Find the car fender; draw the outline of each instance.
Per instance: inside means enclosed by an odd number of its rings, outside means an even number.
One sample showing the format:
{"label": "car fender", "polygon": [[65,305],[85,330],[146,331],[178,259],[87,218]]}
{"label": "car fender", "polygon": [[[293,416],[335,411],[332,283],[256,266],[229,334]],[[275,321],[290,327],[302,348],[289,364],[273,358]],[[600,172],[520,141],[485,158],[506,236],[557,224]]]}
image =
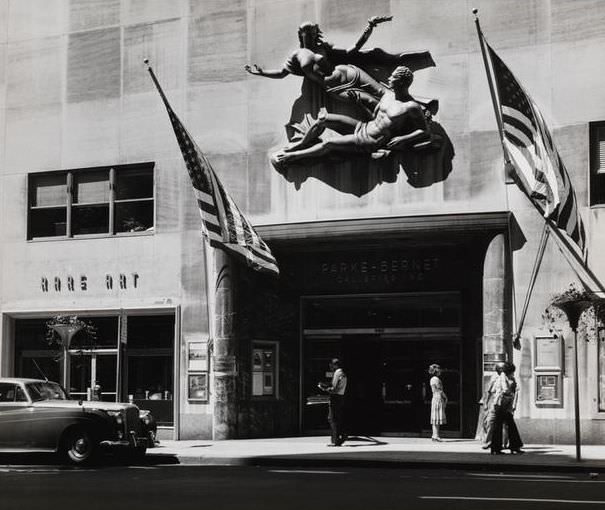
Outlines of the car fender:
{"label": "car fender", "polygon": [[60,433],[57,438],[55,450],[60,451],[67,435],[70,431],[80,427],[85,428],[91,432],[97,442],[108,439],[112,439],[114,434],[114,427],[111,419],[105,412],[98,410],[89,410],[83,409],[79,414],[72,415],[71,419],[65,422]]}

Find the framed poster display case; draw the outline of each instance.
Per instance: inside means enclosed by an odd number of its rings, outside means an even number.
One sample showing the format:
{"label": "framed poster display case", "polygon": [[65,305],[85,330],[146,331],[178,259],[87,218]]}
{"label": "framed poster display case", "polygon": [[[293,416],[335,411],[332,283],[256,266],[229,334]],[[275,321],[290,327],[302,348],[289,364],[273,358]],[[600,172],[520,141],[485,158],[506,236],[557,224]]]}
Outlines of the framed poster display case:
{"label": "framed poster display case", "polygon": [[563,338],[557,335],[541,335],[534,338],[534,371],[535,393],[535,404],[539,407],[563,407],[564,347]]}

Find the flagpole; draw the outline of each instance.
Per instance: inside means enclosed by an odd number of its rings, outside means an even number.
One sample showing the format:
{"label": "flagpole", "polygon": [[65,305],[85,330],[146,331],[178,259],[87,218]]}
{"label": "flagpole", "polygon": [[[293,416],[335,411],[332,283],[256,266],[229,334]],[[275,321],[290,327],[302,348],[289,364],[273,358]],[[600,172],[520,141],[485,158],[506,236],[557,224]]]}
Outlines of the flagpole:
{"label": "flagpole", "polygon": [[[582,258],[577,253],[569,242],[550,218],[544,218],[551,231],[555,234],[556,240],[560,243],[559,247],[571,268],[581,281],[583,280],[582,276],[577,271],[569,257],[570,254],[572,258],[583,269],[593,285],[596,286],[598,290],[591,289],[591,291],[605,295],[605,288],[601,282],[589,268]],[[543,218],[541,212],[535,204],[534,205]],[[562,250],[561,244],[566,249]]]}
{"label": "flagpole", "polygon": [[513,337],[513,345],[515,346],[520,345],[520,339],[531,296],[543,258],[550,231],[546,223],[543,226],[543,230],[531,275],[524,303],[516,333]]}
{"label": "flagpole", "polygon": [[[511,178],[512,173],[509,169],[511,164],[509,154],[504,142],[504,132],[501,114],[499,107],[492,75],[490,71],[489,62],[484,43],[484,39],[480,25],[478,14],[478,9],[474,8],[472,12],[475,18],[475,24],[489,88],[491,100],[495,115],[505,164],[504,167],[504,181],[506,185],[513,182]],[[511,261],[511,271],[513,274],[511,279],[512,285],[513,322],[516,314],[516,307],[514,283],[514,271],[512,267],[513,252],[511,244],[512,242],[509,224],[508,242],[509,254]],[[505,187],[506,208],[509,209],[508,200],[508,189]],[[515,346],[516,336],[512,336],[513,346]]]}
{"label": "flagpole", "polygon": [[[208,348],[211,349],[215,336],[214,311],[215,313],[215,299],[214,286],[210,284],[215,274],[214,267],[214,258],[213,249],[210,245],[209,241],[205,235],[202,235],[202,242],[203,248],[205,269],[204,280],[206,294],[208,323],[208,333],[209,335]],[[144,59],[144,63],[165,106],[170,109],[170,106],[161,86],[158,81],[148,59]],[[208,387],[209,398],[212,398],[213,390],[209,380]],[[206,354],[210,357],[210,352]]]}
{"label": "flagpole", "polygon": [[500,109],[499,108],[492,76],[490,71],[488,57],[485,49],[484,40],[478,16],[478,9],[474,8],[472,12],[475,17],[475,24],[477,31],[480,46],[485,69],[493,107],[496,119],[502,148],[505,161],[505,177],[508,183],[508,168],[510,164],[510,159],[507,148],[504,143],[504,132]]}
{"label": "flagpole", "polygon": [[[492,77],[489,68],[488,58],[486,52],[483,35],[480,26],[477,9],[471,10],[475,16],[475,22],[488,81],[492,102],[494,109],[498,127],[505,162],[507,167],[511,164],[509,154],[504,142],[504,135],[501,114],[499,109]],[[570,243],[563,235],[551,219],[544,217],[537,204],[528,197],[529,200],[545,221],[558,242],[565,247],[564,255],[570,254],[573,258],[583,269],[598,289],[598,291],[605,294],[605,289],[601,283],[573,248]],[[568,257],[566,255],[566,260],[578,277],[582,280],[576,269]]]}
{"label": "flagpole", "polygon": [[161,87],[147,58],[145,58],[143,62],[145,64],[154,84],[160,95],[164,103],[168,108],[169,104],[167,99]]}

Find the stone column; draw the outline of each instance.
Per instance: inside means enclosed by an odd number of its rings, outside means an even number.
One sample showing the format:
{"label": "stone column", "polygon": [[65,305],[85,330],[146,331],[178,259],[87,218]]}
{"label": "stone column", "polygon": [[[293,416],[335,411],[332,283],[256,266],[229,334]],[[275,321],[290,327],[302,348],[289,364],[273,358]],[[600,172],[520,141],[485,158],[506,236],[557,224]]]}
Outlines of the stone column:
{"label": "stone column", "polygon": [[487,249],[484,262],[483,281],[483,368],[484,386],[493,373],[493,362],[503,361],[511,356],[512,322],[512,285],[511,258],[505,233],[501,233],[494,236]]}
{"label": "stone column", "polygon": [[237,285],[235,275],[235,267],[229,256],[223,250],[214,249],[214,269],[215,279],[210,281],[210,291],[215,290],[213,319],[214,323],[213,356],[213,377],[214,381],[213,396],[213,440],[219,440],[237,438],[238,399],[236,382],[237,372],[236,358],[238,339],[237,335],[239,318],[237,302]]}

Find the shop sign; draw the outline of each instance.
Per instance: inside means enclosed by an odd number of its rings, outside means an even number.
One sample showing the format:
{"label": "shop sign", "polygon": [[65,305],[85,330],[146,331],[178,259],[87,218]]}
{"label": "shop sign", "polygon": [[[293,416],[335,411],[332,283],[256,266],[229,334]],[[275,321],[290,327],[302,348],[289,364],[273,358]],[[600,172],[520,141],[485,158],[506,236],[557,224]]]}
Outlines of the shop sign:
{"label": "shop sign", "polygon": [[237,371],[236,361],[235,356],[231,355],[224,355],[222,356],[213,356],[213,371],[217,373],[221,373],[229,375],[236,375]]}
{"label": "shop sign", "polygon": [[496,372],[496,365],[505,361],[507,356],[503,353],[497,353],[491,352],[493,353],[483,353],[483,368],[484,372]]}
{"label": "shop sign", "polygon": [[134,272],[129,274],[124,273],[120,273],[116,275],[111,274],[107,274],[99,281],[91,281],[86,274],[76,277],[69,275],[42,276],[40,280],[40,288],[43,293],[53,292],[58,293],[65,292],[88,291],[91,286],[103,286],[106,290],[121,289],[119,290],[138,289],[140,277],[138,273]]}
{"label": "shop sign", "polygon": [[378,282],[390,283],[416,281],[422,281],[438,271],[441,267],[440,257],[430,255],[415,257],[396,257],[376,259],[370,258],[365,258],[345,260],[327,260],[319,261],[319,269],[318,273],[322,280],[326,280],[338,284],[345,284],[350,283],[354,284]]}

